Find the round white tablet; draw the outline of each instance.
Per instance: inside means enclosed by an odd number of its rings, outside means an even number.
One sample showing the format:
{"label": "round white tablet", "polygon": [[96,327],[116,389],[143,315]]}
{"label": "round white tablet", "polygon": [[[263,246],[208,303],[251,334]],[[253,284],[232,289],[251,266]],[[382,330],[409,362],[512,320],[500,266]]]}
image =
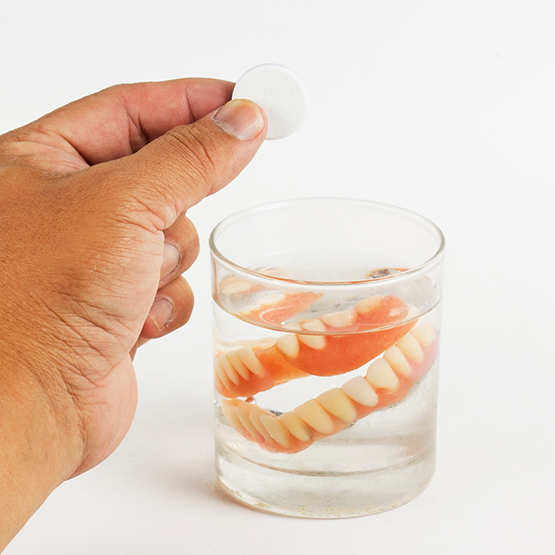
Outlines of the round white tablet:
{"label": "round white tablet", "polygon": [[235,87],[232,95],[233,99],[246,99],[254,101],[265,111],[268,121],[268,131],[266,139],[278,139],[283,138],[291,134],[299,128],[303,121],[307,107],[307,96],[305,87],[301,79],[291,70],[283,66],[275,64],[264,64],[253,68],[248,71],[240,78]]}

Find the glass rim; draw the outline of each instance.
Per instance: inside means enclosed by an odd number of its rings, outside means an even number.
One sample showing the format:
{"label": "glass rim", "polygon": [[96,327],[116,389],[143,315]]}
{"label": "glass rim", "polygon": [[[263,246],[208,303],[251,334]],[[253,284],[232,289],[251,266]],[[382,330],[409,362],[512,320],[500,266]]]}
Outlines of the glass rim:
{"label": "glass rim", "polygon": [[[219,222],[213,229],[209,237],[209,247],[212,254],[220,261],[242,273],[249,275],[256,279],[261,279],[290,284],[298,284],[304,286],[324,287],[347,286],[367,286],[384,282],[403,281],[408,277],[426,271],[431,268],[442,259],[446,243],[444,235],[440,228],[430,220],[414,211],[391,204],[357,198],[339,197],[301,197],[260,204],[234,212]],[[434,232],[438,240],[439,245],[434,254],[421,264],[395,274],[383,277],[349,281],[320,281],[293,279],[269,275],[249,269],[231,260],[223,254],[216,245],[218,233],[222,232],[228,226],[248,215],[291,205],[299,205],[303,203],[333,203],[365,205],[369,207],[378,208],[402,215],[423,224]]]}

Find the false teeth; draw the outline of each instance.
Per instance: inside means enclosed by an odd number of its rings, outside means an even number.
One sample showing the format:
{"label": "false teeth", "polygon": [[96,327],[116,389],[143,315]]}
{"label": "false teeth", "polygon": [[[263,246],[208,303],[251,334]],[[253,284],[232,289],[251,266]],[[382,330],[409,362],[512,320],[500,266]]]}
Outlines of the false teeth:
{"label": "false teeth", "polygon": [[392,369],[388,362],[382,358],[378,358],[369,365],[365,378],[370,384],[377,389],[386,389],[392,391],[396,390],[399,386],[399,379]]}
{"label": "false teeth", "polygon": [[251,289],[252,285],[251,283],[244,281],[236,281],[229,283],[220,289],[220,293],[227,295],[239,294],[248,292]]}
{"label": "false teeth", "polygon": [[415,337],[422,348],[425,348],[433,343],[437,336],[437,332],[433,325],[429,322],[425,322],[413,329],[410,333],[413,337]]}
{"label": "false teeth", "polygon": [[232,382],[236,385],[240,384],[240,379],[239,375],[230,362],[227,357],[226,354],[222,354],[218,359],[223,370]]}
{"label": "false teeth", "polygon": [[241,360],[238,355],[236,351],[230,351],[225,354],[227,358],[234,368],[238,373],[244,380],[248,380],[250,376],[250,372],[248,368]]}
{"label": "false teeth", "polygon": [[281,414],[278,418],[281,422],[293,436],[300,440],[304,442],[310,440],[312,434],[303,419],[299,416],[293,412],[288,412]]}
{"label": "false teeth", "polygon": [[346,327],[352,324],[356,321],[357,315],[357,311],[353,309],[349,309],[344,311],[326,314],[322,317],[322,321],[329,326],[335,328]]}
{"label": "false teeth", "polygon": [[258,376],[264,376],[265,372],[263,367],[256,357],[253,350],[249,347],[244,347],[236,351],[237,355],[244,364],[250,371]]}
{"label": "false teeth", "polygon": [[408,361],[418,364],[422,362],[424,358],[424,354],[420,345],[415,337],[409,333],[400,339],[396,344],[396,345],[404,355]]}
{"label": "false teeth", "polygon": [[395,373],[407,377],[411,375],[412,369],[410,364],[406,358],[401,350],[395,345],[385,351],[383,357],[389,364]]}
{"label": "false teeth", "polygon": [[293,412],[296,414],[310,426],[320,433],[329,434],[333,431],[334,425],[328,413],[324,409],[316,400],[312,399],[295,408]]}
{"label": "false teeth", "polygon": [[347,396],[363,406],[370,407],[377,405],[379,398],[375,391],[365,378],[361,376],[353,378],[342,385],[341,388]]}
{"label": "false teeth", "polygon": [[291,359],[295,358],[298,356],[300,348],[299,347],[299,341],[296,335],[290,334],[281,336],[276,342],[276,345],[281,352],[287,357]]}
{"label": "false teeth", "polygon": [[327,411],[338,418],[346,422],[352,422],[356,419],[357,413],[355,408],[350,399],[342,389],[338,388],[334,388],[323,393],[316,398],[317,402]]}
{"label": "false teeth", "polygon": [[276,442],[282,446],[287,448],[290,444],[291,439],[289,431],[279,419],[273,416],[264,414],[259,417],[261,422],[266,428],[266,429],[270,435]]}

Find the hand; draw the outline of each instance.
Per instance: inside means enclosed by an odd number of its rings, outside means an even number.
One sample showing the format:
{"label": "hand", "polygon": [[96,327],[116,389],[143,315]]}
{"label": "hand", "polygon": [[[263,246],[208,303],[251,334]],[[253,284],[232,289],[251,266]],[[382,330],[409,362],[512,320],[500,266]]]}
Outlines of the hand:
{"label": "hand", "polygon": [[[68,105],[27,126],[0,137],[0,353],[3,363],[0,367],[0,446],[8,455],[0,465],[0,481],[8,492],[0,502],[0,549],[59,483],[96,465],[112,453],[129,429],[136,406],[136,383],[131,359],[138,345],[171,331],[187,322],[193,305],[192,292],[181,275],[197,257],[198,239],[194,227],[185,215],[187,209],[231,182],[255,154],[265,136],[266,121],[262,111],[252,102],[235,100],[220,108],[230,99],[232,83],[199,79],[114,87]],[[3,536],[2,510],[10,531]]]}

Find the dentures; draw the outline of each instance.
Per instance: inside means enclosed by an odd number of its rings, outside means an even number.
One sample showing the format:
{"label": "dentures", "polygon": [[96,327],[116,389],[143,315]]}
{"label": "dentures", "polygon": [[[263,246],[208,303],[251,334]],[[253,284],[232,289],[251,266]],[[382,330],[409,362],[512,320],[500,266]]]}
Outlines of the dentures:
{"label": "dentures", "polygon": [[349,380],[340,387],[331,389],[293,409],[278,416],[251,403],[238,399],[222,399],[221,406],[224,416],[239,433],[268,451],[283,453],[294,453],[304,450],[318,440],[335,434],[375,411],[395,404],[404,398],[412,387],[432,366],[437,356],[437,332],[431,324],[425,323],[415,328],[384,353],[369,364],[365,376],[358,376]]}
{"label": "dentures", "polygon": [[[282,325],[293,332],[279,337],[273,345],[248,347],[219,354],[215,360],[215,387],[222,397],[221,408],[228,422],[243,436],[266,450],[283,453],[294,453],[304,450],[317,440],[337,433],[376,410],[390,406],[402,400],[414,385],[432,366],[437,356],[437,332],[431,324],[425,323],[415,327],[415,322],[402,323],[409,313],[409,306],[397,297],[376,295],[363,300],[346,310],[325,314],[319,318],[283,324],[288,320],[315,302],[320,296],[310,293],[276,295],[243,311],[242,316],[248,320]],[[338,388],[333,388],[287,412],[277,415],[248,402],[248,398],[291,380],[309,376],[332,376],[347,373],[368,364],[366,375],[352,378]],[[224,294],[242,294],[250,291],[245,282],[232,282],[225,285]]]}
{"label": "dentures", "polygon": [[[309,375],[328,376],[342,374],[360,367],[382,353],[405,335],[415,325],[411,323],[380,329],[386,326],[394,326],[406,318],[409,308],[400,298],[392,296],[374,296],[357,303],[351,310],[323,315],[321,319],[313,319],[292,324],[287,324],[287,328],[298,333],[282,335],[271,348],[245,348],[224,353],[217,358],[215,364],[216,378],[215,383],[217,391],[224,397],[230,398],[251,396],[287,381]],[[372,333],[349,333],[372,330]]]}

